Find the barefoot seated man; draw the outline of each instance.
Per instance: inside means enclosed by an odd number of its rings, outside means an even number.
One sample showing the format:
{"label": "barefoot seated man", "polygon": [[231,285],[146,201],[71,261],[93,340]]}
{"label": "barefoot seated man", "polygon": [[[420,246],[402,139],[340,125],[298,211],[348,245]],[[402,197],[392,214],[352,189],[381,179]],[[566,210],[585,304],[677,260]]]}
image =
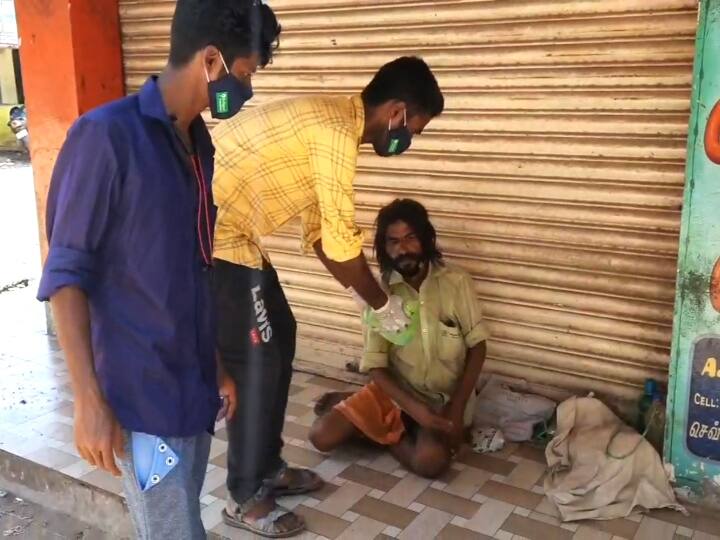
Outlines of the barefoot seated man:
{"label": "barefoot seated man", "polygon": [[383,276],[383,282],[392,294],[400,295],[406,302],[419,302],[420,329],[411,342],[404,346],[393,345],[371,328],[365,328],[363,356],[360,363],[360,372],[369,373],[370,382],[356,393],[330,393],[321,398],[316,409],[319,415],[310,432],[310,440],[318,450],[328,452],[354,438],[364,437],[389,448],[395,457],[408,469],[422,476],[437,477],[446,471],[471,422],[477,381],[485,358],[485,341],[489,336],[469,274],[458,268],[444,264],[441,253],[436,246],[436,234],[425,208],[415,200],[395,200],[378,214],[374,248]]}

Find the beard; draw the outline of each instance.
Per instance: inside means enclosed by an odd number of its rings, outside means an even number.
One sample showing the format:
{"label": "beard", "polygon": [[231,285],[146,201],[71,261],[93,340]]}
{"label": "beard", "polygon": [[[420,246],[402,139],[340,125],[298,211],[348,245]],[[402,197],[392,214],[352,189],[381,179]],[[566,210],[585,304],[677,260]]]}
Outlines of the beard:
{"label": "beard", "polygon": [[395,270],[405,278],[411,278],[417,275],[424,267],[425,259],[421,255],[405,254],[407,255],[402,255],[392,260],[392,268]]}

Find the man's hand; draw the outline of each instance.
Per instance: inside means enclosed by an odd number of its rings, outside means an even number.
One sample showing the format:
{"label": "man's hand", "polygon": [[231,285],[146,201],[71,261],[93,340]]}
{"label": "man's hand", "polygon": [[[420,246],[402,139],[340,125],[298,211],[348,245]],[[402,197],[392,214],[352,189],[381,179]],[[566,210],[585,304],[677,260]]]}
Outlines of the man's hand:
{"label": "man's hand", "polygon": [[453,425],[451,421],[443,416],[434,412],[430,407],[423,403],[422,404],[418,403],[418,406],[412,411],[407,411],[421,426],[425,428],[442,432],[448,434],[452,433]]}
{"label": "man's hand", "polygon": [[115,476],[121,476],[121,472],[115,461],[116,456],[120,458],[124,457],[124,439],[123,431],[115,416],[104,399],[98,396],[78,397],[75,401],[75,412],[74,431],[76,447],[82,458],[92,465],[108,472]]}
{"label": "man's hand", "polygon": [[217,417],[216,421],[219,421],[224,418],[229,421],[234,416],[237,406],[237,392],[236,385],[233,379],[229,376],[220,363],[218,363],[218,384],[219,394],[223,402]]}
{"label": "man's hand", "polygon": [[115,457],[122,457],[124,453],[124,437],[122,428],[105,400],[95,373],[93,355],[90,337],[90,324],[89,307],[86,294],[81,288],[68,286],[62,288],[51,297],[51,304],[61,346],[65,353],[69,372],[75,398],[74,432],[76,446],[82,458],[92,465],[107,471],[116,476],[122,475],[115,462]]}

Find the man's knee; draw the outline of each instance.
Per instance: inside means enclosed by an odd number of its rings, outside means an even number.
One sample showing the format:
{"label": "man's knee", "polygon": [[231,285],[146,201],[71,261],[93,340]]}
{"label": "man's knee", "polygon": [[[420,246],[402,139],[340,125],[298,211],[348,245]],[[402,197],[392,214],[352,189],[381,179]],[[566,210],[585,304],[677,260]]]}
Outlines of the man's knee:
{"label": "man's knee", "polygon": [[450,450],[438,444],[436,445],[427,445],[418,447],[416,450],[412,460],[412,465],[413,471],[420,476],[427,478],[434,479],[445,473],[449,467],[451,462]]}
{"label": "man's knee", "polygon": [[322,452],[329,452],[336,448],[342,441],[343,437],[337,431],[334,420],[331,416],[332,412],[316,418],[310,430],[309,435],[310,441],[316,449]]}

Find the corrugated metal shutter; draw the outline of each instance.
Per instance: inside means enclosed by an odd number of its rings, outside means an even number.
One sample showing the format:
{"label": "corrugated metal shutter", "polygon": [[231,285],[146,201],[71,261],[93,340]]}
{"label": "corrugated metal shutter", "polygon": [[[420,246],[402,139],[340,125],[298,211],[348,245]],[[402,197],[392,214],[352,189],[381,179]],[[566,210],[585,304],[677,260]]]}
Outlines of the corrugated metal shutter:
{"label": "corrugated metal shutter", "polygon": [[[369,230],[379,207],[398,195],[414,197],[430,208],[447,258],[471,271],[493,331],[488,366],[496,372],[554,386],[595,390],[617,398],[634,395],[645,377],[667,378],[677,247],[696,15],[696,0],[443,0],[439,1],[271,0],[284,28],[281,51],[272,67],[256,76],[254,104],[284,96],[311,93],[351,93],[359,90],[381,64],[404,53],[422,55],[436,72],[447,99],[447,111],[416,140],[409,155],[383,160],[364,148],[357,178],[359,219]],[[301,359],[339,366],[360,353],[358,311],[314,258],[300,256],[296,225],[267,240],[299,322]],[[167,33],[174,2],[120,0],[128,91],[137,89],[148,75],[161,69],[168,50]]]}

